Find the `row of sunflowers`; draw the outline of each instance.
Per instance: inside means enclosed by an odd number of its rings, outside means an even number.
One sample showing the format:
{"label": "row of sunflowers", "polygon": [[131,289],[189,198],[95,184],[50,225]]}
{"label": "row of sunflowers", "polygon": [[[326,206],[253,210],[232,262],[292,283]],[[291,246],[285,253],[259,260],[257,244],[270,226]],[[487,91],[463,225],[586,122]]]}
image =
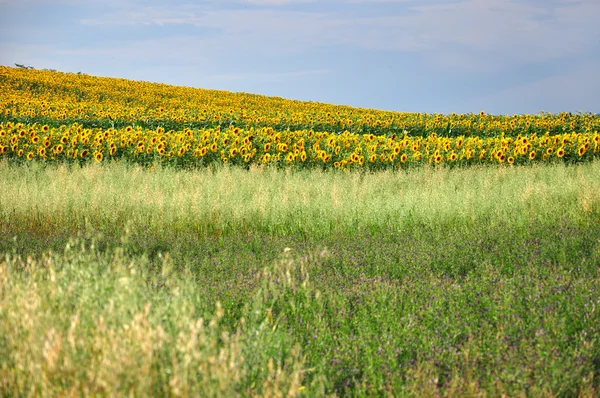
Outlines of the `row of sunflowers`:
{"label": "row of sunflowers", "polygon": [[425,137],[404,134],[393,136],[369,134],[321,132],[312,130],[278,131],[269,127],[244,129],[232,126],[227,128],[191,129],[168,131],[161,127],[151,130],[136,126],[120,128],[87,128],[77,123],[55,127],[47,125],[6,122],[0,125],[0,157],[25,162],[35,160],[77,162],[95,161],[102,162],[112,159],[121,159],[145,165],[158,163],[185,166],[202,166],[228,163],[242,165],[273,165],[280,166],[337,168],[347,170],[355,168],[377,169],[388,168],[406,168],[428,163],[450,165],[488,164],[492,163],[523,164],[535,162],[578,162],[600,157],[600,133],[533,134],[514,137],[499,136],[486,138],[469,136],[443,137],[433,133]]}
{"label": "row of sunflowers", "polygon": [[173,86],[162,84],[51,71],[0,66],[0,122],[7,122],[31,124],[38,123],[56,127],[77,123],[87,128],[95,127],[120,129],[133,124],[152,130],[162,127],[168,130],[182,131],[186,128],[199,129],[226,129],[232,125],[246,130],[268,128],[278,131],[302,131],[306,130],[325,131],[341,134],[346,131],[357,134],[373,134],[379,136],[403,135],[406,130],[410,136],[423,136],[435,135],[456,138],[461,136],[486,138],[503,136],[507,137],[576,134],[593,134],[600,130],[600,116],[588,113],[572,113],[525,115],[491,115],[484,112],[469,114],[437,114],[394,112],[294,100],[241,93]]}

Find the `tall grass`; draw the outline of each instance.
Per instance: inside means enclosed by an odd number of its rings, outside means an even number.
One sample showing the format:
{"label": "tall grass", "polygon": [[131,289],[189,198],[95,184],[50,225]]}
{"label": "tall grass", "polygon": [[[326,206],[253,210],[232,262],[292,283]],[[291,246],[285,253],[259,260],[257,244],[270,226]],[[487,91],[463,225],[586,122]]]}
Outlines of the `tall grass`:
{"label": "tall grass", "polygon": [[594,396],[600,392],[600,162],[574,166],[555,165],[511,168],[421,169],[403,173],[288,172],[274,169],[241,170],[234,168],[188,171],[165,168],[145,169],[124,164],[80,167],[0,164],[0,378],[0,395],[116,394],[185,396],[190,395],[503,395]]}
{"label": "tall grass", "polygon": [[95,230],[123,232],[127,227],[158,233],[167,229],[193,231],[199,234],[226,233],[248,230],[277,235],[306,234],[313,236],[326,236],[333,233],[355,234],[373,228],[391,228],[399,230],[416,222],[435,225],[447,221],[523,224],[535,221],[552,222],[566,216],[581,220],[599,212],[600,192],[600,162],[571,167],[560,165],[507,168],[490,167],[465,169],[427,168],[406,172],[352,173],[313,171],[288,172],[275,169],[255,169],[248,171],[236,168],[222,168],[215,170],[180,171],[168,168],[147,169],[115,163],[110,165],[77,167],[33,165],[12,168],[4,161],[0,166],[0,218],[5,222],[23,219],[23,226],[39,223],[66,232],[90,228]]}
{"label": "tall grass", "polygon": [[209,307],[190,281],[168,275],[168,266],[163,269],[161,289],[149,283],[150,276],[143,260],[126,257],[119,248],[103,254],[79,241],[71,241],[62,253],[48,253],[38,260],[7,258],[0,263],[0,355],[0,395],[5,396],[34,395],[49,396],[64,395],[126,395],[218,396],[251,395],[298,395],[306,371],[299,345],[291,343],[287,335],[272,328],[263,317],[266,309],[257,295],[247,320],[242,320],[233,328],[222,321],[224,310],[218,301]]}

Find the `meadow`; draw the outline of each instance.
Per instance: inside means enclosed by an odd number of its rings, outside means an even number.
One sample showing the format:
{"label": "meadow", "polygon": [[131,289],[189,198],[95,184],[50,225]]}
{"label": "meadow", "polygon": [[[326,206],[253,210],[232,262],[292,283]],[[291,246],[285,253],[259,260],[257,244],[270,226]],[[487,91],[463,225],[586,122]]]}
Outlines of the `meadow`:
{"label": "meadow", "polygon": [[[403,114],[127,81],[2,67],[0,83],[4,90],[0,164],[0,395],[267,396],[597,396],[600,391],[600,165],[596,140],[598,120],[596,115],[433,115]],[[193,155],[208,131],[218,149],[210,162]],[[240,147],[251,143],[256,151],[249,160],[229,161],[236,136]],[[204,104],[217,119],[201,120],[193,101]],[[264,162],[268,141],[281,156],[277,161]],[[376,151],[376,162],[353,160],[359,146],[363,155]],[[286,161],[303,140],[307,157]],[[190,143],[190,150],[179,157],[175,150]],[[156,150],[164,136],[165,154]],[[241,124],[244,112],[255,118]],[[127,134],[141,134],[129,144]],[[296,124],[277,124],[295,117]],[[477,151],[469,160],[465,148]],[[388,160],[398,147],[398,159]],[[137,144],[144,139],[143,156]],[[467,120],[475,130],[467,133]]]}

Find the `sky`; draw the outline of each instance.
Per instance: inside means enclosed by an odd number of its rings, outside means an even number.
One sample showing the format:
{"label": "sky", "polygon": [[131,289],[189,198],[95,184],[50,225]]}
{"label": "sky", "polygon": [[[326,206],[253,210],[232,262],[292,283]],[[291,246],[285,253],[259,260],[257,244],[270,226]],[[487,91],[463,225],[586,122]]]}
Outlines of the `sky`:
{"label": "sky", "polygon": [[231,1],[85,0],[0,0],[0,65],[12,66],[16,63],[37,68],[223,90],[404,112],[513,114],[549,112],[600,112],[600,0],[235,0]]}

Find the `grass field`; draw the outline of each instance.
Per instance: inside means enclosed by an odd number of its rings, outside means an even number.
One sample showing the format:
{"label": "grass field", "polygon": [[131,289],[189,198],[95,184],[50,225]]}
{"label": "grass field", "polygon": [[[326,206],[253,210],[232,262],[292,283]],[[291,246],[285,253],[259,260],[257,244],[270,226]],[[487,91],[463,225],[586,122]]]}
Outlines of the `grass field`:
{"label": "grass field", "polygon": [[82,165],[0,162],[0,339],[0,395],[239,395],[439,395],[450,396],[497,395],[597,396],[600,389],[600,161],[579,164],[539,164],[517,167],[487,166],[463,168],[423,167],[406,171],[354,172],[223,167],[188,170],[157,166],[150,168],[115,162]]}

